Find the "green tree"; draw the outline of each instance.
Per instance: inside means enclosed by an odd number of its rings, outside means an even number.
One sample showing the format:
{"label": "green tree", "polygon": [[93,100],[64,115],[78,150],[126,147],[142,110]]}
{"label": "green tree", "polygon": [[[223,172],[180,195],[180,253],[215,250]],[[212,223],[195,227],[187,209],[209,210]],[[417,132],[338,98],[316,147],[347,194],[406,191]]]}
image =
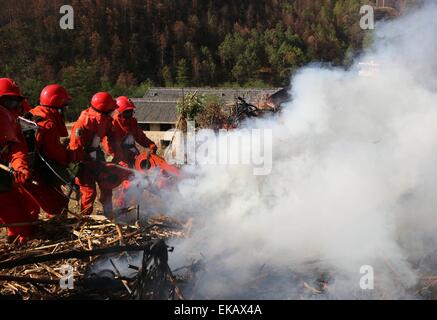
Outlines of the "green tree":
{"label": "green tree", "polygon": [[200,83],[202,84],[206,84],[213,85],[217,82],[216,75],[217,69],[213,56],[208,48],[209,47],[203,46],[201,49],[201,62],[200,79]]}
{"label": "green tree", "polygon": [[62,83],[69,91],[73,98],[73,100],[69,108],[66,113],[66,118],[71,121],[75,119],[80,112],[88,107],[91,98],[94,93],[98,92],[101,86],[98,68],[96,64],[86,62],[82,60],[77,62],[74,66],[68,67],[62,70],[63,79]]}
{"label": "green tree", "polygon": [[189,86],[190,81],[188,76],[189,74],[188,64],[186,59],[182,59],[178,61],[177,69],[176,84],[181,87],[184,87]]}
{"label": "green tree", "polygon": [[161,72],[164,84],[167,87],[169,87],[173,86],[173,79],[170,67],[169,66],[165,66],[162,70]]}

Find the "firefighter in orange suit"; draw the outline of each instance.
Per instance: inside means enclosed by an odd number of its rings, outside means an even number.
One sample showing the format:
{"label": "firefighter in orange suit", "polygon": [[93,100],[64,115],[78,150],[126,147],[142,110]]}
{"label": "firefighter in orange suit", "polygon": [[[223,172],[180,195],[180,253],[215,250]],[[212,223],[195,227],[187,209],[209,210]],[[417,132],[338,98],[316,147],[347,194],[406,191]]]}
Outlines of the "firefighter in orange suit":
{"label": "firefighter in orange suit", "polygon": [[[0,177],[0,222],[6,224],[22,224],[30,223],[38,219],[39,207],[32,196],[23,188],[23,184],[31,178],[30,170],[27,157],[28,149],[20,128],[17,124],[16,119],[16,115],[17,111],[21,106],[23,99],[19,88],[12,79],[2,78],[0,81],[0,162],[2,166]],[[25,242],[30,235],[32,230],[30,225],[18,225],[8,227],[8,238],[13,239],[18,237],[20,242]],[[5,166],[10,166],[10,172],[5,172]]]}
{"label": "firefighter in orange suit", "polygon": [[35,179],[39,185],[28,184],[27,188],[35,197],[43,210],[51,216],[60,214],[67,208],[69,200],[62,190],[61,185],[72,182],[70,181],[61,181],[62,176],[61,171],[65,171],[70,162],[74,162],[74,153],[68,152],[67,148],[62,144],[60,139],[68,136],[68,132],[64,122],[63,111],[72,99],[67,90],[63,87],[57,84],[45,86],[40,95],[40,105],[31,110],[32,120],[37,123],[39,128],[35,140],[35,150],[38,154],[34,154],[35,170]]}
{"label": "firefighter in orange suit", "polygon": [[[116,108],[116,102],[110,94],[106,92],[99,92],[93,96],[91,103],[91,107],[82,112],[79,118],[72,128],[71,138],[69,146],[70,150],[74,153],[76,158],[81,160],[81,167],[75,182],[80,186],[82,214],[89,215],[93,213],[93,206],[97,195],[96,188],[96,184],[99,184],[100,194],[100,201],[103,206],[104,215],[111,215],[113,210],[112,203],[112,189],[124,179],[123,174],[120,174],[115,167],[111,166],[105,162],[105,153],[119,154],[118,145],[114,147],[116,151],[108,150],[103,145],[111,145],[112,133],[111,129],[113,120],[111,114]],[[112,181],[114,176],[118,182]],[[104,143],[106,139],[110,142]]]}
{"label": "firefighter in orange suit", "polygon": [[[116,161],[133,169],[136,158],[140,153],[136,146],[136,143],[145,148],[149,148],[152,153],[156,153],[157,147],[155,143],[146,136],[138,124],[137,120],[134,116],[135,106],[133,102],[126,96],[122,96],[116,99],[117,105],[117,109],[114,115],[113,125],[112,129],[113,133],[113,143],[121,147],[122,156],[118,157],[115,154]],[[122,185],[122,191],[115,201],[116,207],[122,207],[126,206],[126,201],[127,191],[130,187],[130,183],[127,178]]]}

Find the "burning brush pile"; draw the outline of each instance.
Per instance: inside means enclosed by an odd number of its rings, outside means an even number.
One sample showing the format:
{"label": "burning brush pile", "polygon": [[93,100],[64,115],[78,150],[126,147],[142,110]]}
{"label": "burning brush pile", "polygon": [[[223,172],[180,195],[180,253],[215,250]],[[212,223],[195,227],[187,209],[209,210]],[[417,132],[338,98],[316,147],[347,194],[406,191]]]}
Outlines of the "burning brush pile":
{"label": "burning brush pile", "polygon": [[168,252],[173,250],[164,241],[169,238],[183,237],[186,231],[181,223],[163,216],[150,219],[144,223],[137,222],[132,225],[113,222],[102,216],[92,216],[80,218],[69,218],[63,216],[47,221],[41,221],[35,239],[22,246],[7,243],[5,239],[0,239],[0,298],[23,299],[182,299],[182,294],[168,265]]}

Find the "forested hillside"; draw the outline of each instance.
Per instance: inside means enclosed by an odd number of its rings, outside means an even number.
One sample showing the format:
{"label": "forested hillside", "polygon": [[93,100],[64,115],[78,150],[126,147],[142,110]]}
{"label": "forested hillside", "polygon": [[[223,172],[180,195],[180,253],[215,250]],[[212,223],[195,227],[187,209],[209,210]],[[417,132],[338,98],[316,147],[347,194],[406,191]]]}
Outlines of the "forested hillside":
{"label": "forested hillside", "polygon": [[360,51],[367,33],[359,28],[359,7],[369,1],[349,0],[172,0],[73,0],[67,2],[75,9],[75,30],[62,30],[59,26],[59,8],[67,1],[47,0],[0,0],[0,76],[9,76],[15,78],[34,103],[41,88],[48,82],[60,82],[70,89],[76,99],[74,105],[78,106],[86,103],[92,93],[98,90],[109,90],[115,94],[124,93],[135,96],[142,95],[148,85],[183,86],[230,86],[234,85],[257,86],[279,86],[287,84],[293,71],[300,66],[312,61],[320,61],[337,65],[346,63],[353,54]]}

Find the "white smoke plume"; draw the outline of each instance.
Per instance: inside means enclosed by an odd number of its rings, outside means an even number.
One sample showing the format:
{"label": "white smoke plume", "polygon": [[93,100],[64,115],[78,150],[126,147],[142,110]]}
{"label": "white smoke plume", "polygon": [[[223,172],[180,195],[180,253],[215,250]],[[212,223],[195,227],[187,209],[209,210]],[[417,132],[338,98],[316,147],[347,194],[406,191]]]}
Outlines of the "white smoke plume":
{"label": "white smoke plume", "polygon": [[[247,128],[273,129],[273,165],[271,175],[255,176],[251,167],[243,165],[199,165],[190,172],[196,176],[180,182],[176,193],[166,196],[170,210],[176,216],[193,217],[194,225],[190,238],[174,243],[176,250],[171,256],[174,268],[186,264],[189,259],[202,256],[206,262],[207,272],[196,289],[206,298],[253,298],[250,292],[237,293],[258,275],[264,264],[270,270],[280,270],[281,277],[271,291],[261,298],[297,298],[296,292],[301,292],[302,282],[296,282],[296,287],[286,284],[293,272],[311,270],[309,261],[315,261],[318,270],[330,270],[332,277],[326,298],[415,298],[413,289],[420,275],[417,262],[433,252],[437,236],[437,29],[437,6],[431,4],[396,20],[376,25],[374,44],[348,69],[308,66],[299,71],[292,81],[292,98],[279,116],[247,123]],[[369,293],[360,289],[360,268],[363,264],[373,266],[375,271],[375,290]],[[371,77],[359,77],[359,62],[374,60],[380,67]]]}

